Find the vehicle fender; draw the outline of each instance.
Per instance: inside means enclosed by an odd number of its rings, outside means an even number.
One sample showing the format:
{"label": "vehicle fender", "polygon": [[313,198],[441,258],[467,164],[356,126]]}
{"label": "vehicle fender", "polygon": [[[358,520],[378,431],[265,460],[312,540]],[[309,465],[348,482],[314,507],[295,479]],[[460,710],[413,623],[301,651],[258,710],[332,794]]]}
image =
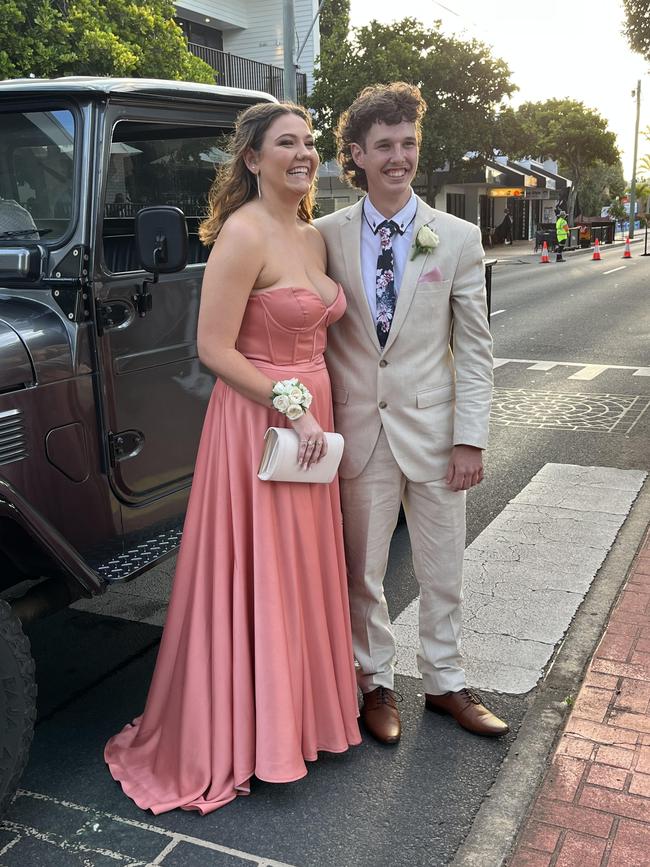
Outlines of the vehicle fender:
{"label": "vehicle fender", "polygon": [[54,571],[61,573],[79,587],[83,596],[93,596],[103,593],[107,587],[106,583],[86,562],[58,531],[5,479],[0,478],[0,520],[9,519],[21,527],[37,549],[43,553],[51,563]]}

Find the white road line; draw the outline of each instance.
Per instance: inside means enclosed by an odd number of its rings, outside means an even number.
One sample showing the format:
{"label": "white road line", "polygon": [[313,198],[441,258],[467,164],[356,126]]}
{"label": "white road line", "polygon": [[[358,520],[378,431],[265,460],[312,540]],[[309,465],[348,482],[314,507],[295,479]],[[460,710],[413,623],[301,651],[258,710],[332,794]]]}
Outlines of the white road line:
{"label": "white road line", "polygon": [[[121,816],[36,792],[19,789],[15,798],[27,797],[35,800],[49,802],[76,811],[102,817],[129,826],[157,834],[164,838],[170,838],[170,843],[176,843],[185,842],[206,849],[234,856],[243,860],[251,862],[259,867],[293,867],[287,863],[277,861],[261,855],[256,855],[192,836],[167,830],[151,824],[135,820],[127,819]],[[32,828],[3,820],[0,824],[0,828],[4,827],[11,828],[15,825],[17,830],[50,842],[56,841],[47,839],[48,835]],[[106,850],[91,850],[77,843],[76,850],[97,851],[115,860],[127,860],[133,857]],[[63,839],[59,844],[61,848],[73,848]],[[168,843],[164,849],[170,851]]]}
{"label": "white road line", "polygon": [[156,857],[151,863],[151,867],[154,865],[157,867],[162,864],[164,858],[172,851],[174,850],[181,841],[179,838],[173,838],[170,842]]}
{"label": "white road line", "polygon": [[623,265],[613,269],[603,272],[603,276],[606,275],[625,269],[627,266]]}
{"label": "white road line", "polygon": [[587,365],[577,372],[569,376],[568,379],[579,380],[593,380],[601,373],[608,369],[608,365],[602,365],[590,364],[592,365]]}
{"label": "white road line", "polygon": [[635,420],[626,432],[626,435],[629,435],[631,431],[635,426],[650,406],[650,400],[648,400],[645,407],[640,411]]}
{"label": "white road line", "polygon": [[505,312],[505,307],[504,309],[500,309],[495,311],[492,311],[490,314],[491,317],[493,317],[502,313]]}
{"label": "white road line", "polygon": [[598,367],[604,370],[627,370],[634,371],[633,375],[642,376],[650,376],[650,367],[646,367],[634,365],[596,364],[589,362],[555,361],[548,361],[531,359],[511,358],[500,358],[494,358],[493,365],[494,369],[501,367],[509,363],[526,364],[528,369],[541,370],[548,370],[555,366],[564,366],[577,368]]}
{"label": "white road line", "polygon": [[550,361],[550,362],[543,361],[535,363],[529,366],[528,369],[531,370],[547,371],[552,369],[557,366],[557,362]]}
{"label": "white road line", "polygon": [[[540,679],[610,549],[647,475],[645,471],[548,463],[466,549],[464,561],[464,599],[463,654],[470,685],[511,694],[524,694],[533,688]],[[396,672],[419,679],[417,663],[419,599],[414,599],[393,623],[398,653]]]}

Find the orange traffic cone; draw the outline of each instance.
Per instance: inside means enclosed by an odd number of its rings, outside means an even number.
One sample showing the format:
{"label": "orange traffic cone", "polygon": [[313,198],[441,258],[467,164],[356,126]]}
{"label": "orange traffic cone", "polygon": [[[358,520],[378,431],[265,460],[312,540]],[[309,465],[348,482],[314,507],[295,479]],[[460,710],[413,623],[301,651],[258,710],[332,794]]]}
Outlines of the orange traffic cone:
{"label": "orange traffic cone", "polygon": [[540,261],[540,263],[550,263],[547,243],[548,242],[544,241]]}
{"label": "orange traffic cone", "polygon": [[626,239],[624,249],[624,253],[622,258],[626,259],[631,258],[630,240],[628,235]]}
{"label": "orange traffic cone", "polygon": [[592,257],[592,260],[599,261],[601,260],[601,257],[599,245],[599,240],[600,239],[596,238],[594,244],[594,249]]}

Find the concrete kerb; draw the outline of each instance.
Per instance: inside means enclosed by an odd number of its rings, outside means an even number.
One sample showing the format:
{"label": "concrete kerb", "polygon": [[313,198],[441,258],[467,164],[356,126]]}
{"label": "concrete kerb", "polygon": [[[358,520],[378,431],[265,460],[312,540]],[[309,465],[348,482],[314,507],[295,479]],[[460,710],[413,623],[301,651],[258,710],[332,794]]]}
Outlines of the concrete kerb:
{"label": "concrete kerb", "polygon": [[467,836],[457,851],[449,867],[502,867],[513,850],[520,829],[528,814],[569,710],[566,698],[577,694],[587,666],[602,635],[614,603],[627,579],[630,569],[650,523],[650,479],[646,480],[606,559],[593,582],[564,639],[558,648],[544,680],[537,690],[516,737],[493,785],[482,804]]}

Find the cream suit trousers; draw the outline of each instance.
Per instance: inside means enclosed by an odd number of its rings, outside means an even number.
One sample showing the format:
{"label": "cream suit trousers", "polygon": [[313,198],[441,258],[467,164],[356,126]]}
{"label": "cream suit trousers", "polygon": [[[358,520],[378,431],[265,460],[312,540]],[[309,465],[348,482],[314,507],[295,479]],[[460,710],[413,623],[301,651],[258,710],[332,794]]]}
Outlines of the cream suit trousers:
{"label": "cream suit trousers", "polygon": [[418,665],[426,693],[438,694],[460,690],[466,685],[460,653],[463,554],[465,545],[465,492],[453,492],[444,481],[412,482],[405,477],[394,458],[383,427],[370,459],[359,477],[340,479],[354,653],[359,666],[358,683],[364,693],[380,686],[393,688],[396,647],[383,588],[391,538],[403,500],[413,555],[413,565],[420,592]]}

